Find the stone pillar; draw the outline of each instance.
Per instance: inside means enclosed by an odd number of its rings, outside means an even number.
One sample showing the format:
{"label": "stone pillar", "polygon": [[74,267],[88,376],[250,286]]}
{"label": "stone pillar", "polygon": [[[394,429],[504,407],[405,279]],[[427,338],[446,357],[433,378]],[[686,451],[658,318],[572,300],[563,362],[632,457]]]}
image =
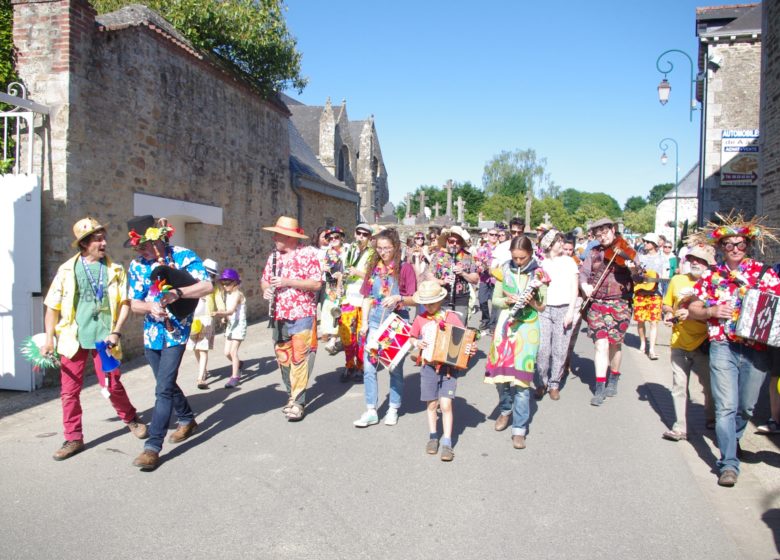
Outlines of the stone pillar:
{"label": "stone pillar", "polygon": [[412,199],[411,194],[407,193],[405,196],[406,211],[405,215],[406,219],[411,217],[411,205]]}
{"label": "stone pillar", "polygon": [[457,200],[457,208],[458,212],[457,217],[457,222],[461,224],[464,223],[465,219],[464,213],[465,207],[465,202],[460,195]]}
{"label": "stone pillar", "polygon": [[452,180],[448,180],[444,187],[447,192],[447,197],[446,216],[452,218],[452,191],[453,187]]}
{"label": "stone pillar", "polygon": [[425,211],[424,213],[425,207],[425,192],[421,190],[420,195],[420,210],[418,214],[419,216],[424,217],[425,217]]}
{"label": "stone pillar", "polygon": [[434,206],[434,217],[438,218],[440,214],[440,203],[437,201]]}

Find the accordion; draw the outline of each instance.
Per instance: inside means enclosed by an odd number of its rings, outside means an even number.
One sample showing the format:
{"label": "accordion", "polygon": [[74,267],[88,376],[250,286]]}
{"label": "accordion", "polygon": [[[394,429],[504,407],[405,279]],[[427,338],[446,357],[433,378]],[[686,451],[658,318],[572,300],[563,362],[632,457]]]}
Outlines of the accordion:
{"label": "accordion", "polygon": [[768,293],[755,289],[748,289],[743,299],[738,320],[736,324],[735,334],[743,338],[775,347],[780,347],[780,306],[780,296]]}
{"label": "accordion", "polygon": [[436,321],[430,321],[421,328],[421,340],[427,342],[427,347],[422,351],[420,356],[425,362],[432,363],[446,364],[457,369],[467,369],[469,358],[468,350],[470,345],[474,344],[476,336],[475,331],[450,324],[444,324],[442,329]]}

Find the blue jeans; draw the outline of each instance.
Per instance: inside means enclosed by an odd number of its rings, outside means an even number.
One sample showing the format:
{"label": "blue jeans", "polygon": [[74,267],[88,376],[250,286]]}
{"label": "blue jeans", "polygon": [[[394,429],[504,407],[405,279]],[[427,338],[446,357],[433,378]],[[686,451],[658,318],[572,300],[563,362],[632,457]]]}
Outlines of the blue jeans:
{"label": "blue jeans", "polygon": [[[364,359],[363,380],[366,406],[370,409],[376,409],[378,404],[378,391],[377,370],[378,362],[375,366],[369,359],[369,350],[364,347]],[[403,388],[404,386],[403,371],[404,357],[394,368],[390,370],[390,407],[398,409],[402,403]],[[371,332],[374,329],[369,329],[369,337]]]}
{"label": "blue jeans", "polygon": [[156,398],[152,419],[149,429],[150,436],[144,445],[144,449],[160,453],[172,414],[175,410],[179,425],[185,425],[194,421],[194,415],[183,393],[177,384],[178,370],[187,345],[182,344],[177,346],[169,347],[159,350],[145,349],[145,355],[152,369],[156,382],[155,394]]}
{"label": "blue jeans", "polygon": [[740,343],[730,342],[711,342],[710,347],[710,366],[712,394],[715,406],[716,434],[721,457],[717,464],[720,472],[729,469],[739,472],[739,461],[737,457],[737,445],[751,417],[769,366],[769,357],[767,351],[757,351]]}
{"label": "blue jeans", "polygon": [[499,397],[499,410],[502,415],[508,415],[512,412],[512,435],[526,435],[527,431],[527,427],[530,417],[530,388],[524,388],[510,385],[509,383],[502,383],[496,385]]}

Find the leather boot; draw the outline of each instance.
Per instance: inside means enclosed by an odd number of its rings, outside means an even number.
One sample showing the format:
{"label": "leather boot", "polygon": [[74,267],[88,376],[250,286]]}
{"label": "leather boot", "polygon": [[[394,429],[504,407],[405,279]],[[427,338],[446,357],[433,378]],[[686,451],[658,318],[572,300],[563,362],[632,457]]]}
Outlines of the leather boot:
{"label": "leather boot", "polygon": [[594,395],[591,400],[590,404],[594,406],[598,406],[602,405],[605,399],[606,389],[606,382],[598,382],[595,388]]}
{"label": "leather boot", "polygon": [[605,392],[605,397],[613,397],[617,395],[617,387],[620,375],[609,374]]}

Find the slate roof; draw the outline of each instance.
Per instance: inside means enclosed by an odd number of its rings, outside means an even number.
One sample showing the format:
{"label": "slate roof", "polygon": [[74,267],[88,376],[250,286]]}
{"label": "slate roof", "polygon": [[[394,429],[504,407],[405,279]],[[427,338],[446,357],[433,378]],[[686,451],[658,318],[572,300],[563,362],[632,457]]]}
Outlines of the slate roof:
{"label": "slate roof", "polygon": [[290,164],[291,172],[295,175],[300,175],[320,183],[324,183],[351,193],[356,192],[345,186],[345,184],[339,181],[322,166],[315,154],[297,129],[293,121],[289,119],[288,126],[290,149]]}
{"label": "slate roof", "polygon": [[761,34],[762,28],[762,13],[761,4],[744,4],[730,6],[698,8],[696,14],[698,36],[706,38],[713,37],[746,36],[745,35]]}
{"label": "slate roof", "polygon": [[303,138],[313,150],[319,151],[319,146],[320,118],[324,108],[323,106],[311,106],[300,104],[302,105],[288,105],[288,108],[292,114],[291,118]]}
{"label": "slate roof", "polygon": [[366,121],[349,121],[349,128],[351,137],[354,145],[353,148],[356,153],[360,150],[360,141],[361,135],[364,125]]}
{"label": "slate roof", "polygon": [[[677,198],[697,198],[698,194],[699,170],[699,165],[697,162],[684,177],[679,181],[677,189]],[[664,199],[675,199],[675,190],[671,189],[664,197]]]}

